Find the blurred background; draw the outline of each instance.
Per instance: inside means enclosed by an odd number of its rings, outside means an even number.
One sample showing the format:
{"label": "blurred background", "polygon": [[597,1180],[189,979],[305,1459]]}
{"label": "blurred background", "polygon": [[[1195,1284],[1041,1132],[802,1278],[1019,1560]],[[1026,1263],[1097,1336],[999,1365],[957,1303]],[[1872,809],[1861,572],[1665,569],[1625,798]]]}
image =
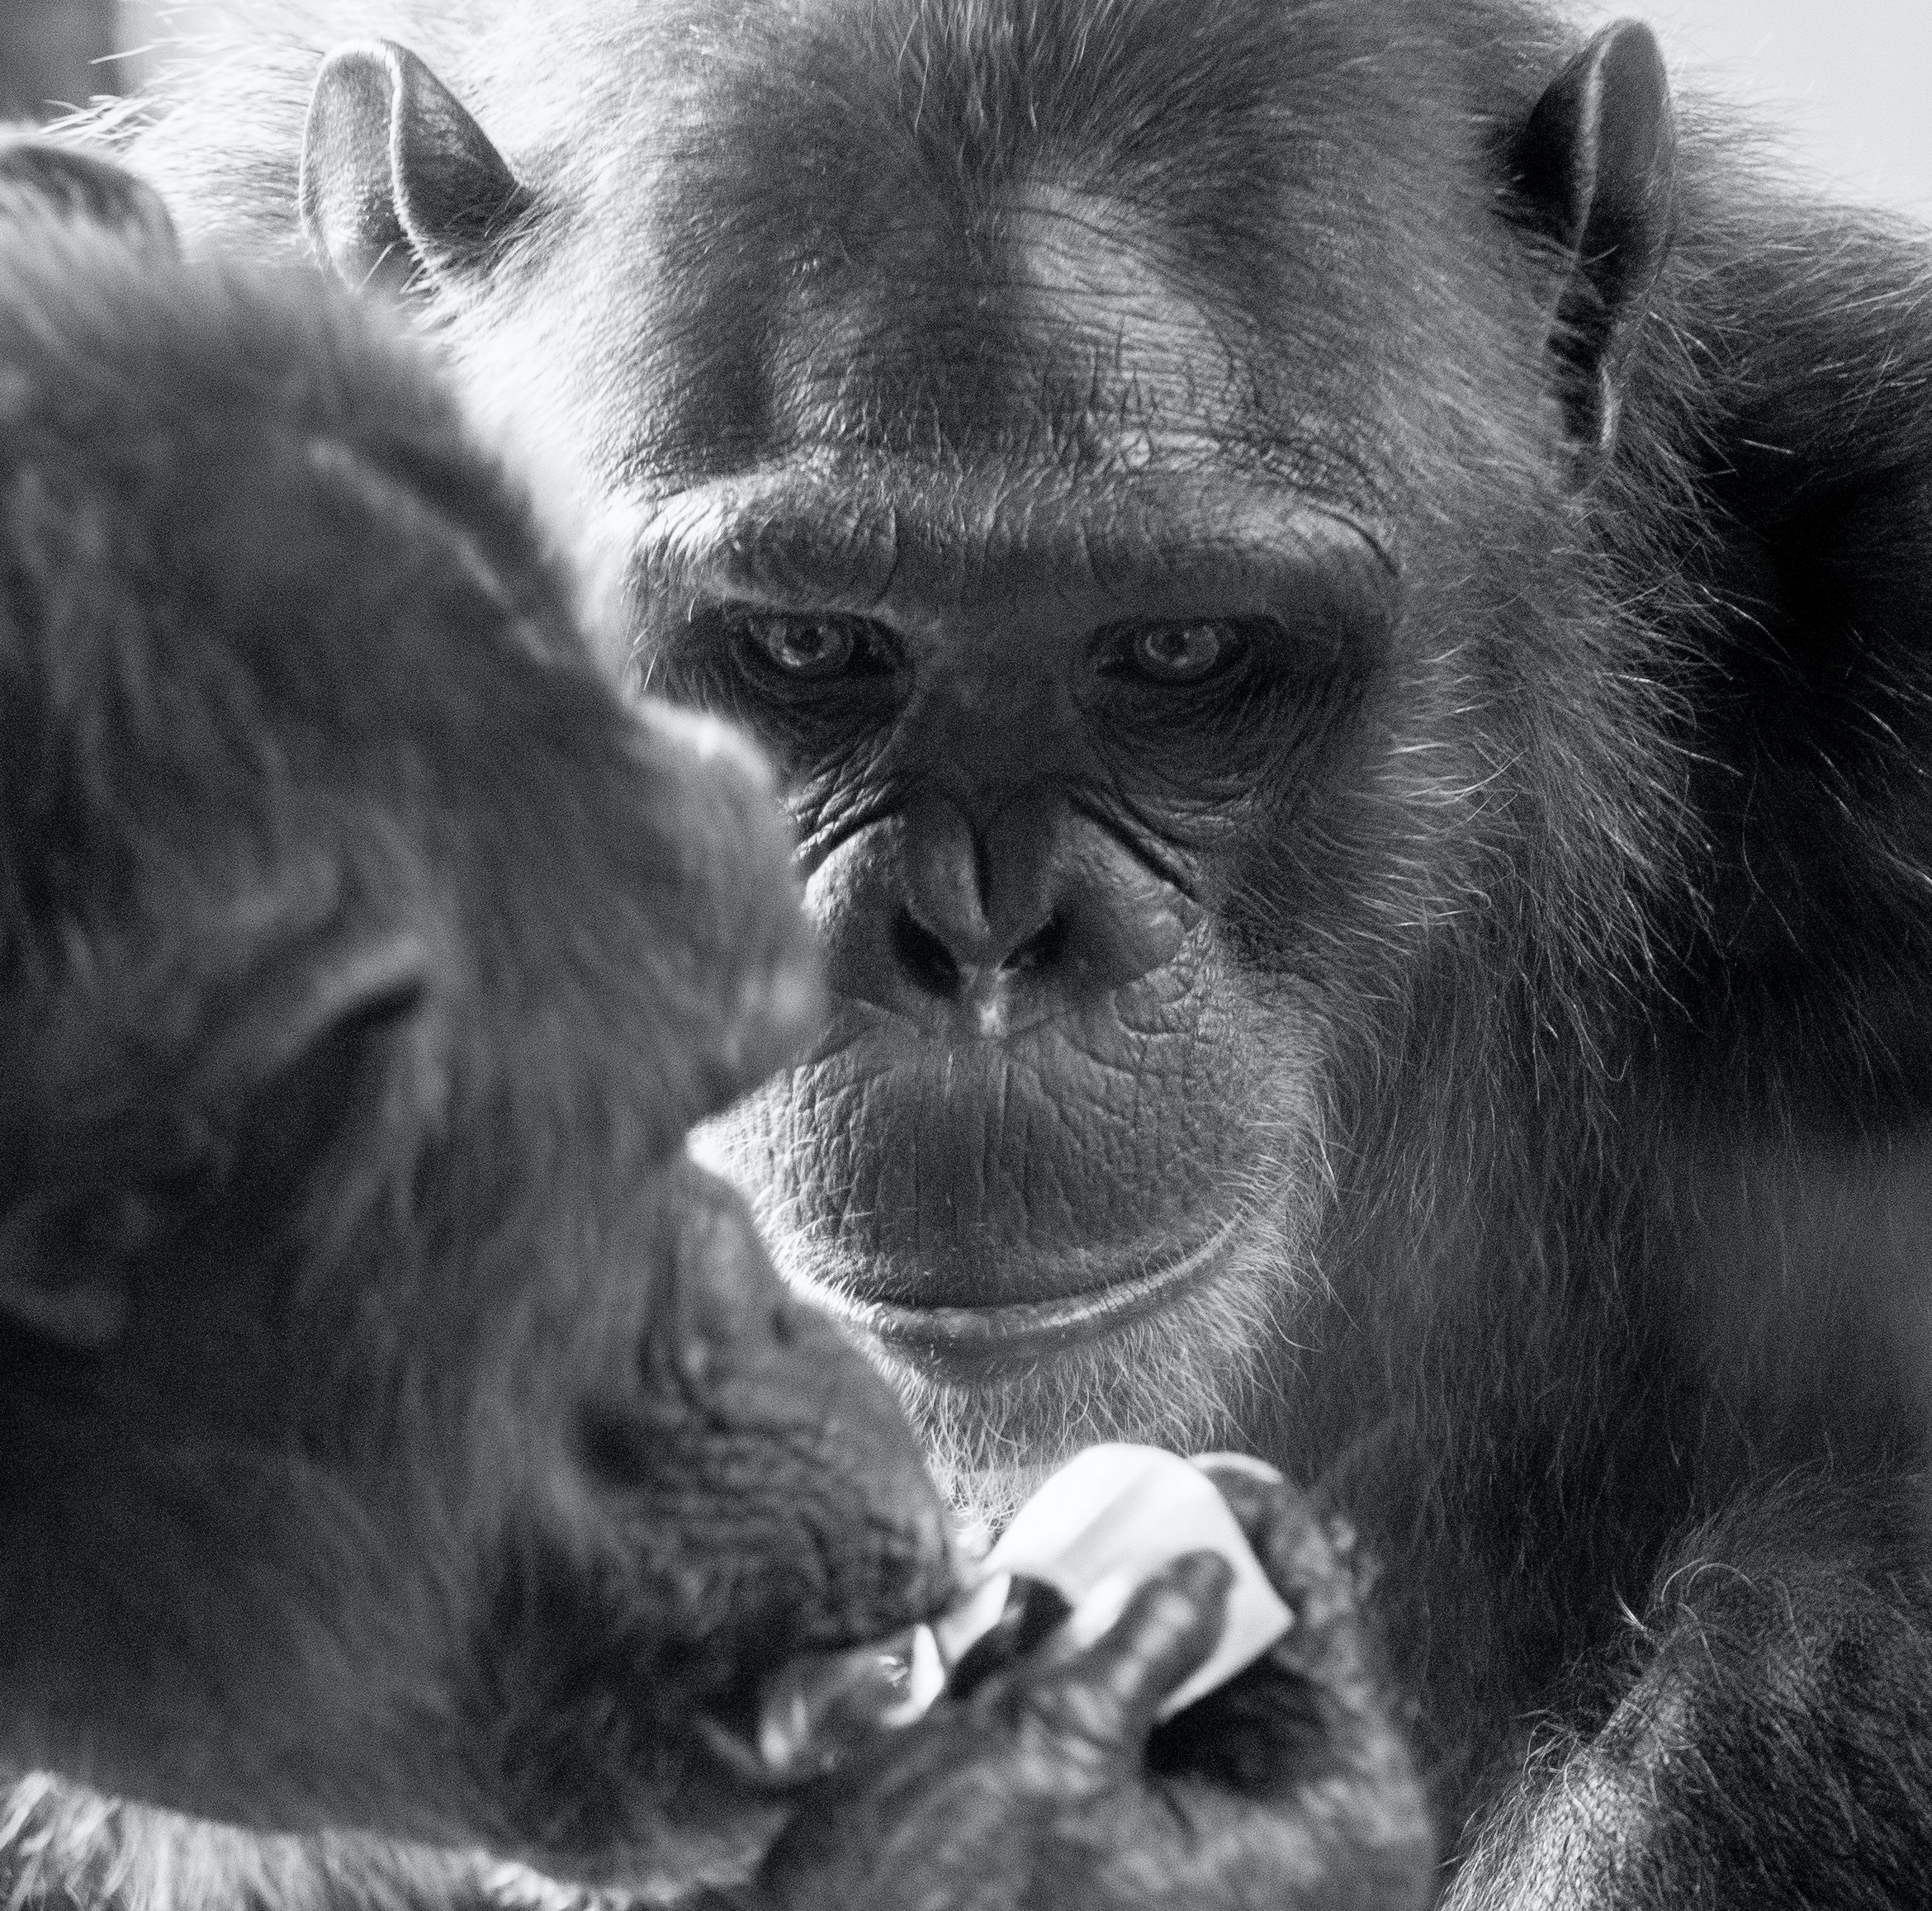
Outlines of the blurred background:
{"label": "blurred background", "polygon": [[[1625,13],[1650,19],[1657,28],[1679,81],[1707,86],[1744,103],[1761,125],[1778,129],[1796,164],[1849,195],[1932,218],[1932,111],[1926,102],[1932,75],[1932,0],[1630,0],[1606,7],[1588,0],[1582,12],[1592,21]],[[149,50],[172,31],[192,31],[205,8],[171,0],[0,0],[0,116],[46,117],[54,106],[82,103],[96,93],[139,90],[153,56]]]}

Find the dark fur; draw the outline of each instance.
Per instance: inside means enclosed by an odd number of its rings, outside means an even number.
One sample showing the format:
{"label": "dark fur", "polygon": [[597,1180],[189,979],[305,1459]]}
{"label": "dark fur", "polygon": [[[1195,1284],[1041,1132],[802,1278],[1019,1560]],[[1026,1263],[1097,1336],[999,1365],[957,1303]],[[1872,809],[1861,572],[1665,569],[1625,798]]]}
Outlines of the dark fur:
{"label": "dark fur", "polygon": [[[303,49],[198,77],[142,150],[211,231],[288,244],[305,81],[326,41],[372,26],[410,40],[470,104],[531,194],[534,210],[494,259],[427,284],[452,357],[478,390],[523,396],[582,462],[591,495],[646,511],[646,643],[675,650],[678,494],[769,455],[766,387],[747,373],[769,255],[786,252],[785,283],[918,281],[908,232],[964,232],[1016,179],[1093,176],[1154,217],[1178,280],[1223,317],[1264,280],[1286,390],[1265,352],[1223,467],[1273,461],[1281,495],[1343,496],[1393,554],[1404,596],[1393,650],[1320,736],[1354,748],[1308,796],[1282,744],[1275,830],[1248,841],[1220,925],[1239,972],[1227,1005],[1298,1090],[1270,1108],[1297,1209],[1230,1284],[1236,1298],[1030,1372],[962,1381],[886,1349],[967,1490],[997,1497],[1079,1438],[1112,1430],[1244,1440],[1351,1507],[1385,1560],[1385,1613],[1463,1852],[1458,1902],[1915,1904],[1932,1871],[1932,1788],[1922,1766],[1930,1614],[1922,1517],[1931,881],[1932,272],[1924,235],[1788,190],[1722,116],[1682,108],[1670,255],[1627,326],[1614,453],[1579,487],[1549,319],[1579,282],[1514,172],[1515,141],[1576,39],[1511,0],[1194,7],[885,0],[722,17],[675,7],[457,31],[433,6],[322,21]],[[751,1135],[795,1270],[845,1279],[807,1200],[819,1175],[883,1175],[893,1157],[805,1082],[788,1127]],[[841,414],[845,361],[826,355],[822,436],[938,494],[968,458],[945,392]],[[1015,484],[1094,475],[1106,419],[1043,409]],[[809,833],[837,810],[837,779],[768,712]],[[878,352],[955,324],[971,365],[970,305],[937,296]],[[1283,229],[1269,182],[1328,154],[1322,192]],[[919,789],[919,765],[861,791],[882,811]],[[1273,1006],[1314,977],[1299,1024]]]}
{"label": "dark fur", "polygon": [[[0,1765],[22,1779],[0,1813],[0,1903],[389,1904],[424,1887],[481,1889],[480,1849],[646,1886],[742,1869],[778,1814],[697,1735],[708,1708],[736,1716],[750,1681],[796,1650],[874,1635],[935,1597],[945,1572],[938,1508],[890,1397],[835,1333],[785,1303],[738,1201],[684,1157],[685,1128],[764,1074],[808,1025],[817,985],[764,769],[726,732],[620,698],[581,634],[572,584],[523,496],[410,350],[313,279],[181,264],[136,203],[103,224],[88,195],[0,200]],[[0,178],[23,195],[45,154],[0,141]],[[505,1869],[502,1895],[554,1903],[561,1891]],[[259,1842],[173,1811],[284,1835]]]}

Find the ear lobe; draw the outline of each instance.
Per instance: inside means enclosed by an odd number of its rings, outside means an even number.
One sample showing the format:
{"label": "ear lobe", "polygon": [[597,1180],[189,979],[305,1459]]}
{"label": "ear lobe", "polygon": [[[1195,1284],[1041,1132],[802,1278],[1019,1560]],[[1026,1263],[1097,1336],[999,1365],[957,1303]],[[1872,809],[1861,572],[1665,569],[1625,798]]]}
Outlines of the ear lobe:
{"label": "ear lobe", "polygon": [[474,119],[414,53],[391,41],[376,41],[340,48],[325,59],[317,78],[304,135],[298,191],[303,229],[317,255],[355,290],[374,285],[400,293],[420,271],[447,287],[486,264],[533,201]]}
{"label": "ear lobe", "polygon": [[49,217],[95,224],[121,234],[138,247],[169,258],[179,256],[179,246],[173,220],[159,194],[144,182],[108,158],[37,135],[0,135],[0,221]]}
{"label": "ear lobe", "polygon": [[1550,348],[1557,364],[1564,421],[1584,478],[1600,464],[1615,439],[1619,379],[1631,325],[1649,296],[1669,245],[1674,193],[1674,124],[1668,83],[1657,44],[1647,26],[1626,20],[1601,30],[1542,94],[1518,138],[1514,155],[1519,186],[1537,224],[1562,248],[1567,262],[1553,313]]}

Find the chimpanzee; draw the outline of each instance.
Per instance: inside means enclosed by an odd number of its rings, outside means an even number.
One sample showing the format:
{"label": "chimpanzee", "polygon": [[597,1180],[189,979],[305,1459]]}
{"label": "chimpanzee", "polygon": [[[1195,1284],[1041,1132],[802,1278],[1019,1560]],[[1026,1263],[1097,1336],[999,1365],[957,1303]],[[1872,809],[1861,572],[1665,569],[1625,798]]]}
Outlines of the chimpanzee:
{"label": "chimpanzee", "polygon": [[[783,1296],[737,1199],[686,1158],[687,1128],[761,1076],[811,1025],[819,986],[768,777],[723,726],[627,707],[580,636],[569,587],[523,498],[410,354],[318,286],[167,263],[152,196],[102,164],[20,140],[0,148],[0,1755],[211,1817],[298,1830],[338,1825],[684,1880],[732,1863],[768,1835],[777,1811],[707,1748],[700,1721],[734,1719],[747,1682],[801,1648],[869,1638],[929,1609],[947,1585],[940,1511],[890,1393],[826,1322]],[[47,176],[112,195],[81,220],[18,213]]]}
{"label": "chimpanzee", "polygon": [[1932,1866],[1932,1611],[1922,1528],[1932,1087],[1932,257],[1923,234],[1806,196],[1714,111],[1674,111],[1652,35],[1627,21],[1586,37],[1525,0],[706,0],[474,8],[396,0],[366,42],[324,7],[308,41],[192,77],[143,149],[211,234],[309,242],[340,277],[414,300],[478,399],[535,421],[578,462],[585,513],[630,526],[636,655],[651,687],[747,722],[781,764],[835,1004],[809,1058],[716,1127],[715,1146],[757,1184],[780,1269],[867,1336],[968,1503],[997,1510],[1073,1445],[1116,1431],[1266,1454],[1355,1521],[1455,1852],[1459,1904],[1919,1904]]}

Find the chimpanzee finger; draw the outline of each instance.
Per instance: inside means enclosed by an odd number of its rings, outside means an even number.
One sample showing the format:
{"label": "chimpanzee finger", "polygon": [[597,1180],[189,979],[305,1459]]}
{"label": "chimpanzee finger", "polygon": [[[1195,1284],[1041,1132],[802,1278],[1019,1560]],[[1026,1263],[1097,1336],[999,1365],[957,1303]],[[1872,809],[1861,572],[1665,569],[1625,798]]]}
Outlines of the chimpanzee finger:
{"label": "chimpanzee finger", "polygon": [[1124,1756],[1136,1761],[1163,1699],[1199,1667],[1214,1648],[1223,1625],[1232,1569],[1217,1553],[1188,1553],[1163,1568],[1136,1590],[1114,1624],[1094,1644],[1054,1666],[1046,1675],[1019,1686],[1024,1717],[1047,1734],[1049,1756],[1116,1767]]}

